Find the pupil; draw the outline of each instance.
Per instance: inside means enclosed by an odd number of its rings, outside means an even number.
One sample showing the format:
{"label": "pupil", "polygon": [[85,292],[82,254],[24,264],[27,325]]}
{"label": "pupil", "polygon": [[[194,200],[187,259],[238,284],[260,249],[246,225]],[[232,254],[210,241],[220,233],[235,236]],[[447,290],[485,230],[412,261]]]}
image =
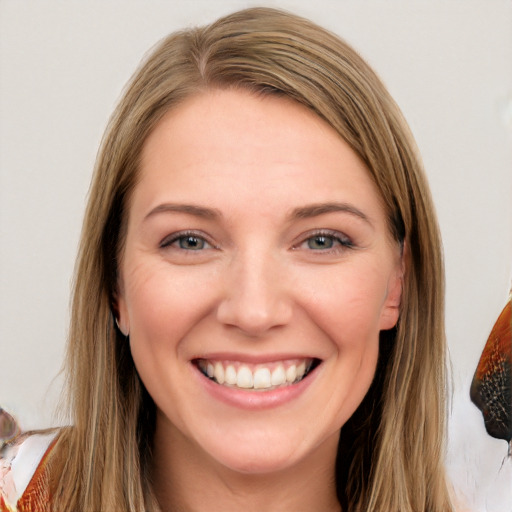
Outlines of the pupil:
{"label": "pupil", "polygon": [[201,240],[199,238],[192,236],[191,236],[183,238],[180,242],[180,247],[184,249],[188,249],[197,250],[201,249],[203,245]]}
{"label": "pupil", "polygon": [[333,246],[333,242],[332,238],[324,236],[317,236],[310,239],[309,243],[309,247],[312,249],[328,249],[332,247]]}

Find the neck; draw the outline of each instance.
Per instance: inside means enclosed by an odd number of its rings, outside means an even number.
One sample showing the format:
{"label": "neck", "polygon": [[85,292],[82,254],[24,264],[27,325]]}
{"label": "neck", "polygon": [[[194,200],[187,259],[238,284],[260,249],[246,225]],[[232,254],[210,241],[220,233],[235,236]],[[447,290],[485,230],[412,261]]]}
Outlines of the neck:
{"label": "neck", "polygon": [[240,473],[224,466],[215,460],[174,429],[171,436],[168,428],[159,428],[157,423],[154,445],[154,470],[153,477],[155,493],[161,508],[162,512],[222,512],[241,509],[245,512],[279,512],[293,510],[304,512],[316,512],[320,510],[327,512],[340,512],[341,508],[336,496],[335,473],[335,463],[338,435],[334,436],[316,450],[307,460],[301,461],[293,466],[268,473]]}

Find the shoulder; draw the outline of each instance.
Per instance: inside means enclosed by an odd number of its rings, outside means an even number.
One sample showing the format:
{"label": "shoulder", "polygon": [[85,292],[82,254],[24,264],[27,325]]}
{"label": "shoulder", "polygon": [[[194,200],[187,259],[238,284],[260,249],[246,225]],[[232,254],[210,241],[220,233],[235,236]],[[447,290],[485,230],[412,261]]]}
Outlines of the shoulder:
{"label": "shoulder", "polygon": [[35,433],[29,433],[18,436],[15,440],[2,447],[0,451],[0,512],[9,512],[30,510],[36,512],[45,512],[49,501],[49,476],[46,463],[49,455],[58,437],[58,430]]}

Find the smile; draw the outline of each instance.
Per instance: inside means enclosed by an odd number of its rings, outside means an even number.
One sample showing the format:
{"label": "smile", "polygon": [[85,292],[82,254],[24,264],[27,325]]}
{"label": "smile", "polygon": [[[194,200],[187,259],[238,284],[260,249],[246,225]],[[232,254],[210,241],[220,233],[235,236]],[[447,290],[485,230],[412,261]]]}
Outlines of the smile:
{"label": "smile", "polygon": [[317,365],[318,361],[311,358],[303,358],[260,364],[250,364],[233,361],[219,361],[204,359],[195,360],[197,367],[204,375],[218,384],[223,386],[247,390],[264,391],[285,387],[299,382],[304,379],[313,368]]}

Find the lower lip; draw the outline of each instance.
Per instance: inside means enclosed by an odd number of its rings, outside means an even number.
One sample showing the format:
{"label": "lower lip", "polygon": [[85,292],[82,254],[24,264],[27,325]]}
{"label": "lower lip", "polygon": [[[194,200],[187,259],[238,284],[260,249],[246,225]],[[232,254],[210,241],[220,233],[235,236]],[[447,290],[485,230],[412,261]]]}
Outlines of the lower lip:
{"label": "lower lip", "polygon": [[217,383],[203,374],[193,363],[192,365],[195,374],[199,377],[201,385],[205,387],[207,392],[216,399],[228,405],[239,408],[249,410],[262,410],[281,406],[294,400],[303,394],[316,377],[317,373],[318,367],[313,370],[303,379],[297,383],[266,391],[245,390],[233,387],[228,387]]}

